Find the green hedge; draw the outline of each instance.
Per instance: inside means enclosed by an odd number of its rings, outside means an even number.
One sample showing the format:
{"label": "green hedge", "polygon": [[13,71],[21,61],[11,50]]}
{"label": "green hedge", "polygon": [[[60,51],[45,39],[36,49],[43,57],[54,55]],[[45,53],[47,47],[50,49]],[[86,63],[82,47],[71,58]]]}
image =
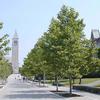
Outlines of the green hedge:
{"label": "green hedge", "polygon": [[73,89],[80,90],[93,93],[100,94],[100,88],[95,87],[83,86],[73,86]]}

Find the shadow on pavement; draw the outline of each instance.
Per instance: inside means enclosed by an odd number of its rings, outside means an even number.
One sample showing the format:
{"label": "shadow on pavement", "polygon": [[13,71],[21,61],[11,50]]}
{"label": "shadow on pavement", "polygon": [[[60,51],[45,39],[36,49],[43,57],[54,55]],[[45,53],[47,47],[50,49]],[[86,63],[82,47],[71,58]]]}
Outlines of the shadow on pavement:
{"label": "shadow on pavement", "polygon": [[14,91],[12,92],[19,93],[47,93],[47,91],[43,90],[28,90],[26,91]]}
{"label": "shadow on pavement", "polygon": [[39,93],[31,94],[27,94],[21,93],[23,94],[14,94],[6,95],[5,98],[14,99],[19,99],[17,98],[21,99],[25,99],[24,98],[28,99],[33,98],[33,99],[36,98],[36,99],[49,98],[47,99],[52,98],[61,99],[62,97],[55,95],[47,93],[49,94],[37,94]]}

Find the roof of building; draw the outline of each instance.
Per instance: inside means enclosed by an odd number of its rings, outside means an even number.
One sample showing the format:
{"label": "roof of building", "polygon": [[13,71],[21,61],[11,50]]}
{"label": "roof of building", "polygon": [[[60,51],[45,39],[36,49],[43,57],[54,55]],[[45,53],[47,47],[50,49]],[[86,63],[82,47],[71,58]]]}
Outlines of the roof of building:
{"label": "roof of building", "polygon": [[94,28],[91,32],[91,39],[96,40],[94,39],[99,39],[100,38],[100,34],[99,30],[95,29]]}

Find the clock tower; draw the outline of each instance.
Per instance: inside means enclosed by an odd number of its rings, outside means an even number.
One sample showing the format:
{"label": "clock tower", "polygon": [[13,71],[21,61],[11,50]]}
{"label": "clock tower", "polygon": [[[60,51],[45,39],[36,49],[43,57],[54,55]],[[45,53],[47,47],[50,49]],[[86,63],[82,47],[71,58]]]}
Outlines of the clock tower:
{"label": "clock tower", "polygon": [[19,67],[18,54],[19,45],[18,44],[18,37],[17,32],[15,32],[14,37],[12,39],[12,64],[13,72],[14,74],[18,74],[19,72]]}

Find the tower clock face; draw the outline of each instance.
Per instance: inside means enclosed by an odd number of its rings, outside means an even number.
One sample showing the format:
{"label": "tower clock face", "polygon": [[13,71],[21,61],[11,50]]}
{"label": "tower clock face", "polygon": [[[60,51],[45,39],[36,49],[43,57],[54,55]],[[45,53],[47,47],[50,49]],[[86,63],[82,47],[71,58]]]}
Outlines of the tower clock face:
{"label": "tower clock face", "polygon": [[18,41],[14,41],[14,42],[15,47],[18,43]]}

